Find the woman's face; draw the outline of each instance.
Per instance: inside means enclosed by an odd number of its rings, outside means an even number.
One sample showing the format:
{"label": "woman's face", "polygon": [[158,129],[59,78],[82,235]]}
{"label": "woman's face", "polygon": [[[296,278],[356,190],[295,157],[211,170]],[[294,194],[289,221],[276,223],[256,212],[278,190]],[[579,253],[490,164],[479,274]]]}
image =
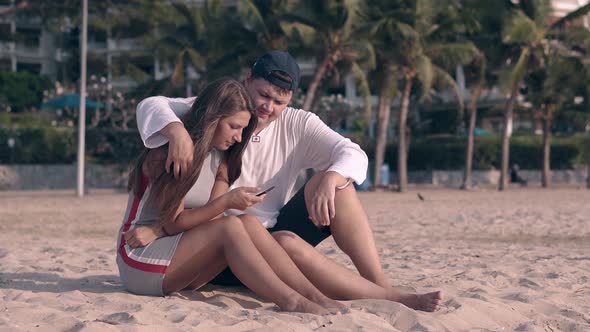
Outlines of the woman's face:
{"label": "woman's face", "polygon": [[220,151],[225,151],[234,144],[241,142],[243,129],[248,126],[251,116],[249,112],[244,110],[245,111],[240,111],[230,116],[221,118],[216,128],[213,139],[213,147]]}

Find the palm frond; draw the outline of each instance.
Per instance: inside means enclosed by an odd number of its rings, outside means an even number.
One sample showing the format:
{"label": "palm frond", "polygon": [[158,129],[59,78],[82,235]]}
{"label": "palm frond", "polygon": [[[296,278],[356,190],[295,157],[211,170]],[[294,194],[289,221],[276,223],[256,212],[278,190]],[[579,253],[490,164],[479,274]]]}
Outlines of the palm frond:
{"label": "palm frond", "polygon": [[281,22],[280,24],[283,29],[285,33],[292,41],[297,42],[301,42],[305,46],[310,47],[314,45],[318,40],[318,36],[315,29],[309,26],[299,23]]}
{"label": "palm frond", "polygon": [[256,5],[252,0],[242,0],[239,7],[240,13],[246,20],[246,23],[252,27],[256,31],[262,31],[265,35],[269,34],[265,21],[259,9]]}
{"label": "palm frond", "polygon": [[509,44],[528,44],[533,42],[536,40],[538,31],[537,26],[534,21],[522,13],[523,12],[518,11],[509,17],[508,21],[502,33],[502,38],[504,43]]}
{"label": "palm frond", "polygon": [[185,72],[186,67],[185,64],[185,55],[186,53],[183,49],[177,56],[175,64],[175,68],[171,77],[172,82],[175,84],[180,84],[184,82]]}
{"label": "palm frond", "polygon": [[432,64],[431,59],[424,55],[420,55],[417,59],[415,66],[416,71],[416,75],[419,80],[422,84],[423,89],[419,100],[423,100],[429,97],[429,95],[433,82],[435,75],[434,70],[435,66]]}
{"label": "palm frond", "polygon": [[365,73],[357,62],[353,62],[351,66],[351,71],[354,76],[357,80],[357,87],[361,96],[363,97],[364,111],[366,123],[367,127],[368,126],[372,117],[372,102],[370,89],[368,81]]}
{"label": "palm frond", "polygon": [[206,62],[202,55],[199,52],[192,48],[187,48],[185,51],[189,58],[191,63],[195,68],[198,71],[204,71],[206,68]]}
{"label": "palm frond", "polygon": [[480,52],[474,44],[470,42],[463,42],[461,43],[434,43],[428,46],[427,53],[433,60],[436,63],[447,69],[459,65],[463,65],[472,62],[476,57],[480,55]]}
{"label": "palm frond", "polygon": [[508,93],[513,90],[514,86],[518,85],[521,81],[525,74],[527,69],[530,54],[530,50],[528,47],[524,47],[519,55],[517,63],[510,67],[500,73],[500,87],[503,92]]}
{"label": "palm frond", "polygon": [[438,82],[444,87],[451,88],[456,98],[459,109],[460,118],[464,117],[463,116],[464,110],[464,102],[462,94],[460,89],[456,82],[450,74],[443,69],[437,66],[433,66],[433,71],[436,76]]}
{"label": "palm frond", "polygon": [[549,28],[549,30],[555,29],[584,16],[588,14],[590,11],[590,3],[589,3],[571,12],[558,20],[552,24]]}

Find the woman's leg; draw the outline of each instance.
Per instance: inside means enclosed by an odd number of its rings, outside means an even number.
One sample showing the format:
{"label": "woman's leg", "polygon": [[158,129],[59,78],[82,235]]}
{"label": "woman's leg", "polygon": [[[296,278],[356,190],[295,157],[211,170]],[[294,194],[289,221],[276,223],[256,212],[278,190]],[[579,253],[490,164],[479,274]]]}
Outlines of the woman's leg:
{"label": "woman's leg", "polygon": [[440,291],[424,294],[405,293],[390,287],[384,288],[370,281],[329,259],[295,234],[287,231],[280,231],[272,234],[293,260],[299,268],[318,289],[331,298],[342,300],[367,299],[384,299],[402,303],[412,309],[427,311],[436,311],[442,299],[442,295]]}
{"label": "woman's leg", "polygon": [[280,279],[300,294],[312,301],[321,305],[326,308],[332,308],[345,309],[345,305],[326,296],[315,287],[304,275],[285,251],[264,227],[255,216],[249,215],[242,215],[238,217],[242,220],[247,231],[254,244],[267,262]]}
{"label": "woman's leg", "polygon": [[278,278],[253,244],[240,219],[236,217],[222,217],[202,224],[184,233],[181,239],[163,280],[163,288],[165,293],[181,290],[190,284],[208,282],[228,264],[237,277],[254,292],[274,302],[283,310],[325,314],[326,310],[297,293]]}

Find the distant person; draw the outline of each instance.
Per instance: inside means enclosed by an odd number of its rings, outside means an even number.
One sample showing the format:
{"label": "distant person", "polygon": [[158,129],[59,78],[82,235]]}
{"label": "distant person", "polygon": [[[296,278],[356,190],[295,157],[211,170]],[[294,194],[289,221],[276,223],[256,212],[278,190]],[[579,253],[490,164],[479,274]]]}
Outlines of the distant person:
{"label": "distant person", "polygon": [[513,164],[510,170],[510,181],[513,183],[518,183],[522,186],[527,186],[527,179],[521,176],[520,171],[519,165],[517,164]]}
{"label": "distant person", "polygon": [[[244,150],[241,176],[233,183],[233,187],[276,187],[263,201],[242,211],[228,211],[236,215],[246,213],[252,216],[272,233],[280,231],[302,239],[312,247],[333,234],[336,243],[351,259],[362,277],[381,290],[390,290],[391,286],[385,278],[367,216],[351,182],[362,183],[367,173],[367,156],[358,146],[326,126],[315,114],[287,106],[300,82],[300,70],[294,59],[285,51],[271,51],[258,58],[242,83],[253,102],[258,122],[250,143]],[[183,178],[194,161],[192,140],[180,118],[186,115],[197,98],[170,98],[159,96],[145,99],[137,107],[137,118],[140,134],[147,148],[156,148],[169,142],[166,161],[163,170],[173,173],[176,178]],[[396,292],[395,300],[416,309],[435,311],[443,297],[440,292],[417,295]],[[290,194],[301,171],[312,167],[319,172],[300,190],[291,199]],[[241,284],[227,268],[211,282],[215,284],[236,285]],[[299,268],[307,275],[315,273],[322,266],[308,266],[300,262]],[[313,283],[324,292],[319,283]]]}

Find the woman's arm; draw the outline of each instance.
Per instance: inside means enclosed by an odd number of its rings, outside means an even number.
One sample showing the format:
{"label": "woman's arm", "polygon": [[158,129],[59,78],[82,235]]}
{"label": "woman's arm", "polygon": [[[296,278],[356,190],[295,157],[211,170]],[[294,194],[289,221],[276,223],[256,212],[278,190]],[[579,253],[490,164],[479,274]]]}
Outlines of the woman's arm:
{"label": "woman's arm", "polygon": [[210,196],[209,201],[211,201],[221,196],[227,192],[229,188],[229,182],[227,170],[227,163],[224,159],[218,167],[216,175],[214,184],[212,188]]}
{"label": "woman's arm", "polygon": [[169,235],[173,235],[190,229],[202,223],[213,219],[218,215],[222,213],[226,210],[227,201],[223,196],[208,202],[203,206],[196,208],[188,209],[184,209],[184,200],[180,205],[176,217],[173,222],[166,223],[162,227],[165,233]]}

